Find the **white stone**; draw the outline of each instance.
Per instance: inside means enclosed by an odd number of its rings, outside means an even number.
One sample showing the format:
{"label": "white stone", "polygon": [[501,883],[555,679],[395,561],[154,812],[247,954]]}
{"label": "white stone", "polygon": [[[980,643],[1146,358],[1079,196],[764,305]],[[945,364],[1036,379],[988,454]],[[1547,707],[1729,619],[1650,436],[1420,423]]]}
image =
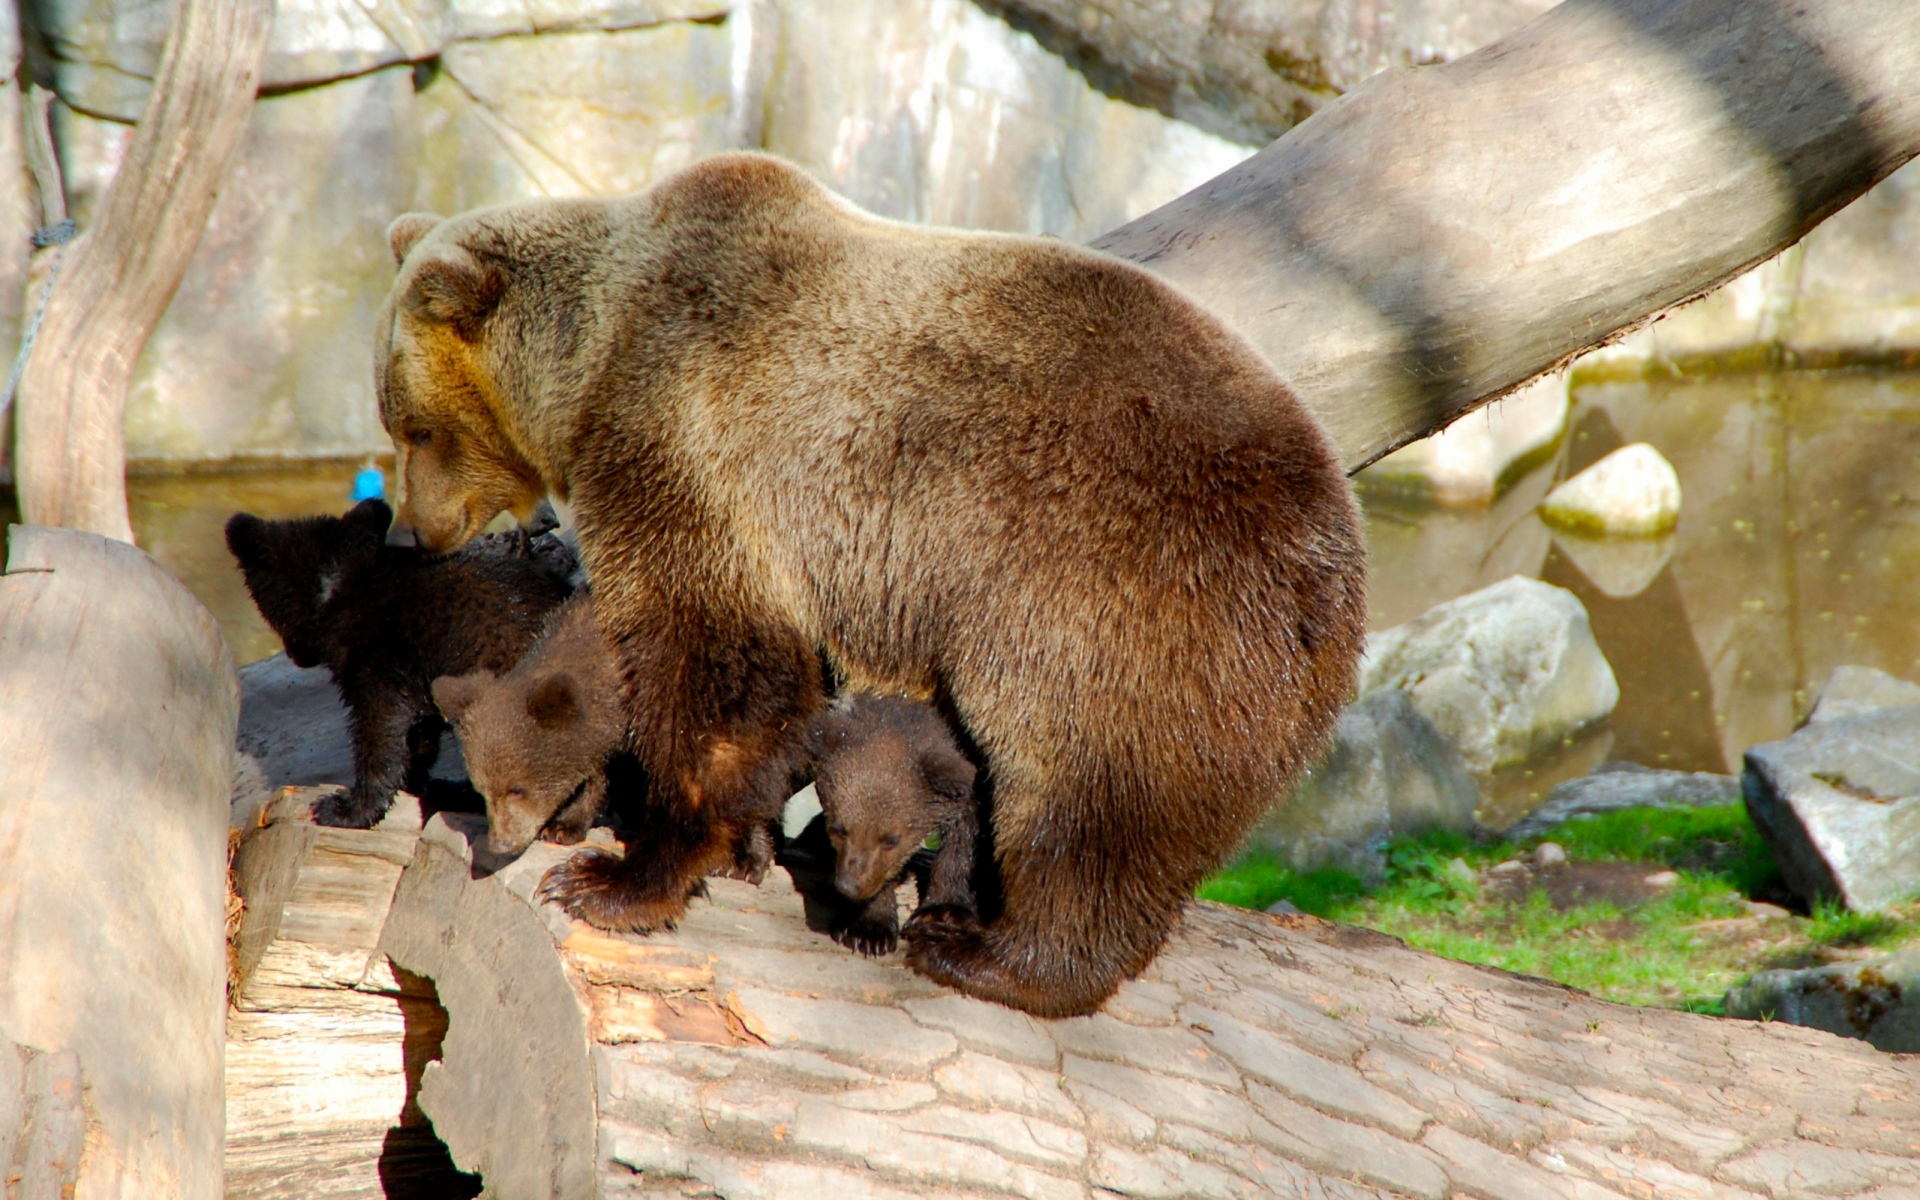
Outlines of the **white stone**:
{"label": "white stone", "polygon": [[1549,841],[1540,843],[1534,850],[1533,858],[1536,866],[1547,867],[1565,864],[1568,860],[1567,851],[1557,843]]}
{"label": "white stone", "polygon": [[1363,478],[1370,484],[1420,496],[1448,506],[1488,504],[1519,469],[1547,452],[1563,436],[1569,411],[1568,377],[1563,372],[1541,378],[1493,404],[1465,415],[1440,432],[1401,448],[1368,468]]}
{"label": "white stone", "polygon": [[1834,670],[1820,692],[1807,721],[1809,725],[1868,713],[1883,708],[1920,704],[1920,685],[1900,679],[1877,669],[1862,666],[1842,665]]}
{"label": "white stone", "polygon": [[1454,744],[1470,769],[1482,772],[1520,761],[1609,714],[1619,699],[1619,687],[1593,636],[1584,607],[1572,593],[1537,580],[1516,577],[1438,606],[1415,620],[1371,635],[1362,667],[1361,695],[1396,687]]}
{"label": "white stone", "polygon": [[1541,516],[1552,525],[1592,535],[1651,536],[1667,533],[1678,521],[1683,496],[1674,466],[1651,445],[1643,442],[1621,447],[1553,489],[1541,505]]}

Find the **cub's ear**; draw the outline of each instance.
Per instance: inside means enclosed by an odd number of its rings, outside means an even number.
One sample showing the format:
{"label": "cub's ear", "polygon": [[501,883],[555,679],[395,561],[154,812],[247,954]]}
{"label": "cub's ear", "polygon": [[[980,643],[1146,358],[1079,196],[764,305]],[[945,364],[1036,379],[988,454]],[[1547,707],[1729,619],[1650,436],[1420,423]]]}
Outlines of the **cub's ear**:
{"label": "cub's ear", "polygon": [[947,800],[958,803],[970,802],[973,798],[977,768],[953,747],[944,745],[923,749],[920,755],[920,769],[930,789]]}
{"label": "cub's ear", "polygon": [[526,704],[527,713],[536,722],[545,728],[565,724],[577,719],[583,708],[577,684],[570,674],[560,673],[543,678],[529,693]]}
{"label": "cub's ear", "polygon": [[812,757],[821,758],[839,751],[852,730],[852,723],[847,714],[837,709],[831,709],[819,718],[810,728],[808,736],[808,747]]}
{"label": "cub's ear", "polygon": [[435,704],[448,720],[458,723],[478,697],[483,685],[494,680],[491,672],[481,670],[458,676],[440,676],[433,681],[430,689]]}
{"label": "cub's ear", "polygon": [[251,514],[242,512],[233,514],[225,526],[225,540],[231,554],[244,568],[258,562],[263,555],[263,540],[266,529],[266,522]]}
{"label": "cub's ear", "polygon": [[403,263],[411,249],[428,233],[442,222],[443,218],[432,213],[410,212],[399,216],[387,228],[387,238],[390,249],[397,265]]}
{"label": "cub's ear", "polygon": [[362,501],[341,518],[349,525],[384,537],[392,522],[393,516],[391,508],[382,500],[375,498]]}
{"label": "cub's ear", "polygon": [[458,246],[436,247],[433,253],[419,262],[402,302],[408,310],[425,319],[452,326],[464,341],[476,340],[481,324],[497,305],[506,288],[507,277],[499,267]]}

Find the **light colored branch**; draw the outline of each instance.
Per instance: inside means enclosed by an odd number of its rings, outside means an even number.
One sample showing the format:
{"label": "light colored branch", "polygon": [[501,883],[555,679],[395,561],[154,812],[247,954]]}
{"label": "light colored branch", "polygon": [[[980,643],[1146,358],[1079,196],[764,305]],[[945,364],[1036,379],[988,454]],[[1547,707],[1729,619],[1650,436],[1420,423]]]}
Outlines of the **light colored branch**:
{"label": "light colored branch", "polygon": [[17,418],[17,487],[22,512],[28,522],[84,529],[131,542],[126,503],[124,413],[133,367],[187,268],[219,189],[247,128],[272,18],[272,0],[180,0],[144,114],[116,176],[99,204],[91,228],[72,244],[21,381]]}
{"label": "light colored branch", "polygon": [[1775,0],[1570,0],[1510,36],[1446,66],[1395,69],[1376,76],[1237,168],[1093,243],[1163,274],[1236,324],[1289,380],[1328,429],[1353,470],[1781,250],[1920,151],[1920,5],[1901,0],[1812,5]]}

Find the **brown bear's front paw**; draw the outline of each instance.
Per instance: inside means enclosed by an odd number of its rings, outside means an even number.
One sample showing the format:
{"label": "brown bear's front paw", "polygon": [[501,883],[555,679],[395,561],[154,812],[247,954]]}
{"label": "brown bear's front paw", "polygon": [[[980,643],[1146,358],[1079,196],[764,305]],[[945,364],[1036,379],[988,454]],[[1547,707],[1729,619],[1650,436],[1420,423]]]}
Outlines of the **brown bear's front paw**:
{"label": "brown bear's front paw", "polygon": [[596,851],[582,852],[551,869],[543,878],[538,895],[540,900],[559,903],[571,916],[603,929],[622,932],[645,933],[671,928],[686,909],[687,895],[650,895],[642,880],[636,879],[629,864],[621,857]]}
{"label": "brown bear's front paw", "polygon": [[856,918],[843,925],[836,925],[829,934],[832,940],[866,957],[881,957],[892,953],[898,945],[899,933],[897,926],[891,923],[860,918]]}
{"label": "brown bear's front paw", "polygon": [[956,970],[977,959],[983,953],[983,929],[976,913],[966,908],[953,905],[926,905],[917,910],[909,920],[903,932],[907,945],[907,962],[910,968],[935,980],[951,984],[956,981]]}
{"label": "brown bear's front paw", "polygon": [[311,813],[315,824],[337,828],[368,829],[384,815],[384,807],[359,800],[349,789],[339,789],[318,800],[312,807]]}

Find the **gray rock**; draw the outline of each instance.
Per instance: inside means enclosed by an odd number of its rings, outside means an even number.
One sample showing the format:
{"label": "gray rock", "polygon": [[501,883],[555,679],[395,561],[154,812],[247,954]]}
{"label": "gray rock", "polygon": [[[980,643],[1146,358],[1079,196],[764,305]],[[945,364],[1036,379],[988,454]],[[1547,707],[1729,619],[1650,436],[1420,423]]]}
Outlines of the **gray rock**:
{"label": "gray rock", "polygon": [[1275,807],[1249,837],[1249,846],[1271,853],[1298,869],[1338,866],[1372,877],[1381,870],[1380,850],[1391,837],[1439,829],[1463,832],[1471,828],[1480,790],[1455,749],[1418,710],[1405,692],[1385,689],[1349,707],[1340,718],[1333,747],[1287,800]]}
{"label": "gray rock", "polygon": [[1363,696],[1384,689],[1399,689],[1452,742],[1469,768],[1482,773],[1520,761],[1610,714],[1620,695],[1617,683],[1592,634],[1585,608],[1571,592],[1533,579],[1515,577],[1438,606],[1412,621],[1371,635],[1359,685]]}
{"label": "gray rock", "polygon": [[1920,685],[1900,679],[1874,668],[1846,665],[1835,669],[1821,690],[1807,721],[1809,725],[1863,714],[1886,708],[1920,704]]}
{"label": "gray rock", "polygon": [[1652,769],[1630,762],[1607,763],[1590,775],[1559,784],[1549,795],[1548,800],[1519,822],[1500,833],[1503,838],[1516,841],[1533,837],[1576,817],[1642,807],[1663,809],[1711,807],[1740,803],[1741,785],[1737,777],[1701,772],[1684,772]]}
{"label": "gray rock", "polygon": [[1732,1017],[1779,1021],[1865,1040],[1882,1051],[1907,1053],[1920,1052],[1920,952],[1908,951],[1871,961],[1797,970],[1771,970],[1760,973],[1725,994],[1725,1013]]}
{"label": "gray rock", "polygon": [[1824,721],[1808,726],[1786,739],[1756,746],[1746,752],[1742,786],[1747,811],[1774,851],[1788,885],[1805,899],[1837,898],[1854,911],[1876,911],[1920,893],[1920,706],[1905,706]]}

